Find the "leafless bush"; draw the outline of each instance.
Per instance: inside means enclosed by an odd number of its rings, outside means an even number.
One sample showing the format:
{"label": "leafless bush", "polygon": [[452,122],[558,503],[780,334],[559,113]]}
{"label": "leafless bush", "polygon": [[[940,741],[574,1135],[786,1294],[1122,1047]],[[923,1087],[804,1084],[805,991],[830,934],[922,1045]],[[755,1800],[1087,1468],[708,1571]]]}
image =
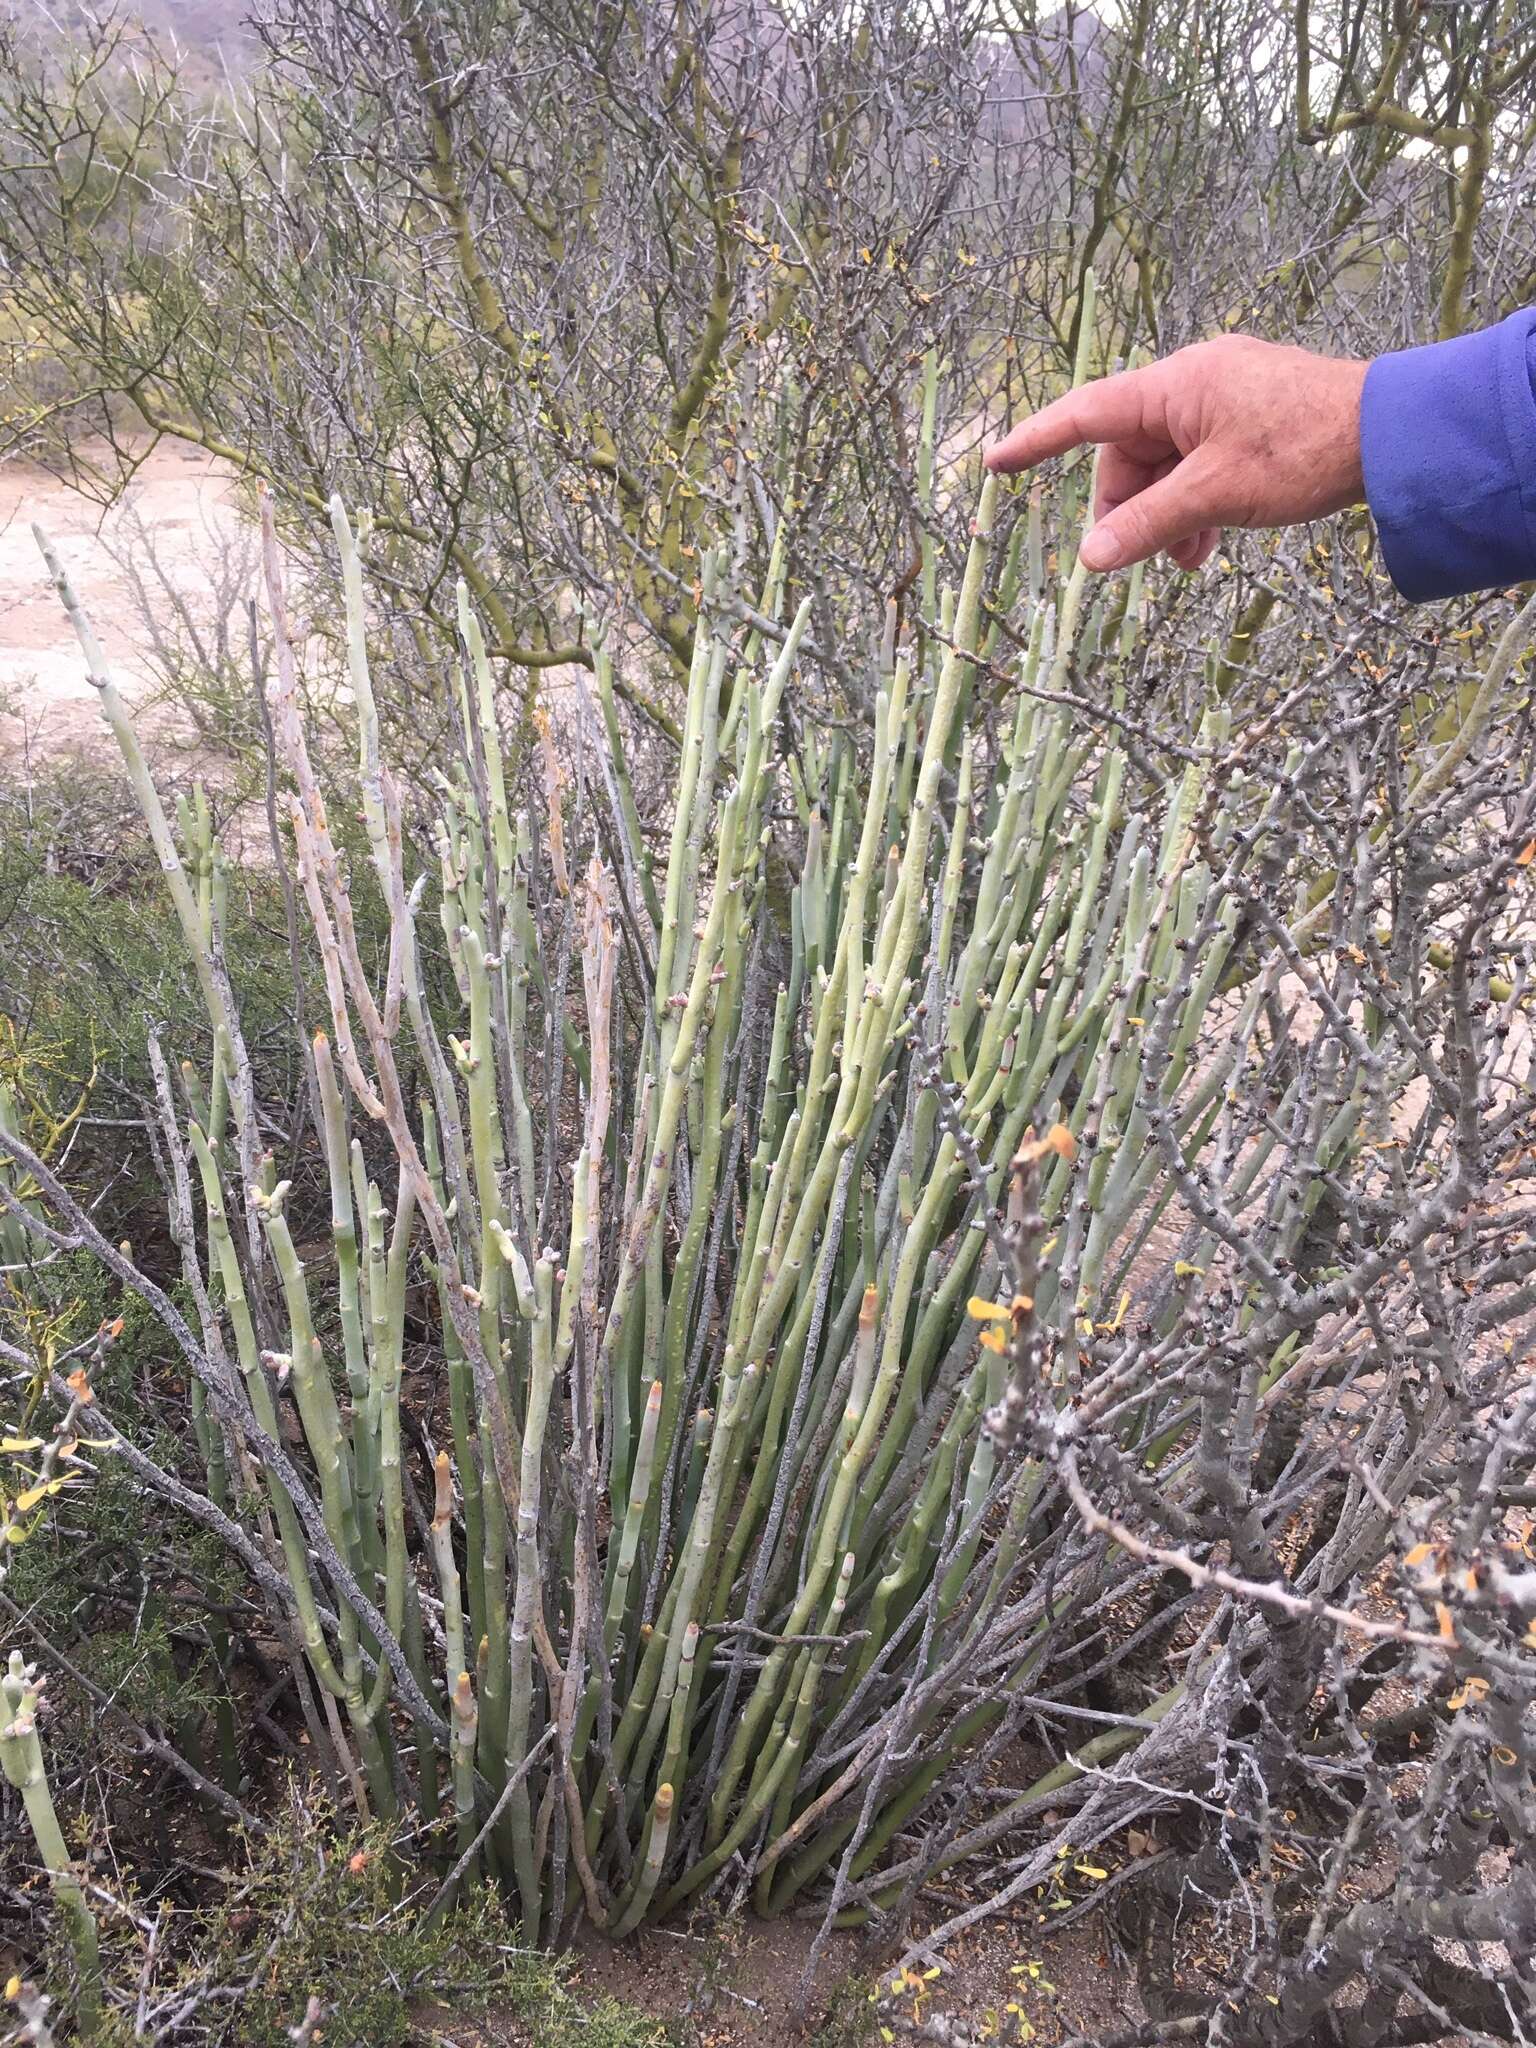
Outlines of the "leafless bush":
{"label": "leafless bush", "polygon": [[[836,648],[877,625],[886,601],[931,617],[933,588],[918,589],[921,533],[931,528],[959,569],[957,506],[921,489],[907,399],[923,350],[934,347],[940,471],[997,418],[1060,384],[1083,345],[1097,364],[1237,324],[1375,351],[1497,313],[1533,274],[1527,139],[1536,86],[1522,11],[1483,4],[1380,17],[1357,0],[1304,9],[1283,28],[1260,0],[1133,1],[1111,27],[1093,13],[929,0],[775,9],[757,0],[688,0],[683,7],[414,5],[414,0],[276,0],[259,14],[266,64],[220,97],[182,87],[173,60],[107,15],[60,54],[12,26],[0,64],[0,241],[8,307],[46,340],[71,389],[18,417],[12,432],[107,491],[125,475],[121,420],[189,437],[271,487],[301,544],[333,489],[371,510],[382,543],[376,574],[397,594],[390,692],[428,745],[442,737],[429,652],[453,648],[452,582],[463,575],[487,620],[493,659],[531,670],[592,659],[589,613],[675,662],[691,644],[700,555],[745,500],[746,589],[761,591],[781,520],[793,574],[813,591],[824,687],[850,684]],[[619,694],[673,730],[671,683],[626,661]],[[1089,266],[1099,282],[1092,332],[1083,333]]]}

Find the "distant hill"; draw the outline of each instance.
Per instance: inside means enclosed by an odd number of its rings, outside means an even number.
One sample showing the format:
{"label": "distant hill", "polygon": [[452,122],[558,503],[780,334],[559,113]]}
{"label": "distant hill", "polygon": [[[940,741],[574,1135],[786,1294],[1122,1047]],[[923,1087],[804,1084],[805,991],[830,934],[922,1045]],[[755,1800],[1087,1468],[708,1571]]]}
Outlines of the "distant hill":
{"label": "distant hill", "polygon": [[[1021,38],[1017,48],[1001,35],[982,40],[978,52],[987,126],[1006,140],[1021,140],[1041,127],[1040,96],[1059,87],[1050,72],[1067,57],[1069,41],[1077,66],[1079,88],[1091,95],[1101,87],[1111,64],[1112,33],[1089,8],[1070,14],[1065,10],[1045,19],[1033,33],[1036,65],[1026,56],[1031,39]],[[190,58],[207,60],[212,69],[242,70],[258,48],[248,20],[262,9],[263,0],[123,0],[121,14],[137,19],[158,36],[173,39]],[[794,98],[800,73],[777,0],[717,0],[712,44],[720,60],[735,65],[750,53],[760,65],[781,70],[784,89]],[[66,28],[89,13],[106,13],[112,0],[89,7],[80,0],[0,0],[0,11],[39,31],[60,23]]]}
{"label": "distant hill", "polygon": [[211,48],[249,36],[241,25],[252,11],[250,0],[139,0],[136,11],[148,26],[169,28],[183,44],[192,48]]}
{"label": "distant hill", "polygon": [[[172,37],[186,52],[214,58],[221,53],[234,64],[242,47],[249,48],[252,38],[243,23],[253,10],[253,0],[132,0],[121,12],[137,18],[158,35]],[[51,23],[62,25],[66,30],[88,12],[106,13],[106,7],[88,9],[72,0],[59,0],[59,4],[48,4],[48,0],[4,0],[4,11],[13,18],[36,29]]]}

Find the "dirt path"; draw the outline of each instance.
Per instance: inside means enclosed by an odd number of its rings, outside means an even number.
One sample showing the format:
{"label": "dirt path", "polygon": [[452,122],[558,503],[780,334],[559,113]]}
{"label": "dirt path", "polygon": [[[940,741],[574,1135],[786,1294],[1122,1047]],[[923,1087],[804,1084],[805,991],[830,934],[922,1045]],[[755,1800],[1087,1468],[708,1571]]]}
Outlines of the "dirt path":
{"label": "dirt path", "polygon": [[239,540],[240,525],[229,476],[203,451],[182,442],[162,441],[146,457],[123,500],[108,512],[45,471],[22,462],[0,466],[0,754],[10,761],[92,749],[101,733],[100,717],[73,632],[49,584],[30,526],[37,520],[51,535],[96,628],[118,680],[131,699],[152,685],[151,623],[117,559],[132,541],[148,584],[160,573],[169,587],[152,590],[149,601],[161,622],[173,615],[177,595],[194,610],[211,605],[220,556]]}

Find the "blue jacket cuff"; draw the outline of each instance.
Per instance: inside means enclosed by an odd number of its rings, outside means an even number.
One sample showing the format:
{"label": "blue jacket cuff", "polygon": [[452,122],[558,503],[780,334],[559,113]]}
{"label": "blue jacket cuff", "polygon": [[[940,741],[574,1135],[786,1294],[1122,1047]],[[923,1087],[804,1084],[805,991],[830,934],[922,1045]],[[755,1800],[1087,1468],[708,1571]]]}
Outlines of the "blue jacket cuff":
{"label": "blue jacket cuff", "polygon": [[1369,366],[1363,389],[1360,428],[1365,489],[1389,572],[1402,595],[1414,601],[1435,600],[1536,578],[1536,309],[1531,307],[1488,330],[1382,357]]}

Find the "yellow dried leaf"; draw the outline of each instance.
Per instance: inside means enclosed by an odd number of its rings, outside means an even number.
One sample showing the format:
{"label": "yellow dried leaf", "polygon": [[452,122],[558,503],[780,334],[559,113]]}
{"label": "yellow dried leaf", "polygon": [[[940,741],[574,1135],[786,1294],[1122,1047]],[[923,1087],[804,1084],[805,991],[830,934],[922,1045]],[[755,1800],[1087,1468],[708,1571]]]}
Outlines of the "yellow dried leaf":
{"label": "yellow dried leaf", "polygon": [[32,1437],[8,1437],[0,1440],[0,1453],[26,1453],[42,1448],[43,1439]]}
{"label": "yellow dried leaf", "polygon": [[1064,1124],[1057,1123],[1052,1125],[1043,1137],[1027,1140],[1021,1144],[1013,1159],[1015,1167],[1033,1165],[1048,1154],[1053,1154],[1067,1160],[1073,1159],[1076,1152],[1076,1142],[1068,1128]]}
{"label": "yellow dried leaf", "polygon": [[1001,1304],[973,1296],[967,1303],[967,1313],[970,1318],[982,1322],[1004,1322],[1010,1319],[1010,1310]]}
{"label": "yellow dried leaf", "polygon": [[72,1475],[60,1475],[26,1490],[17,1496],[15,1503],[16,1511],[26,1513],[46,1498],[55,1495],[71,1484]]}

